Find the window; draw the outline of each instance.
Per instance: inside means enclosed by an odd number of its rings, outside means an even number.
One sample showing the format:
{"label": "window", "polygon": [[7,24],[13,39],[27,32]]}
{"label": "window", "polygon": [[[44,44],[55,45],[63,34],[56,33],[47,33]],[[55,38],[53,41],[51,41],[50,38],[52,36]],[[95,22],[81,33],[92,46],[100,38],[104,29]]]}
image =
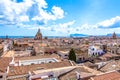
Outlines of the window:
{"label": "window", "polygon": [[51,75],[50,73],[49,77],[53,77],[52,73]]}
{"label": "window", "polygon": [[49,61],[49,63],[52,63],[52,61]]}
{"label": "window", "polygon": [[64,55],[67,56],[69,55]]}
{"label": "window", "polygon": [[3,78],[2,74],[1,76],[0,74],[0,78]]}
{"label": "window", "polygon": [[99,51],[98,54],[99,55],[101,55]]}
{"label": "window", "polygon": [[96,49],[92,48],[92,52],[93,51]]}

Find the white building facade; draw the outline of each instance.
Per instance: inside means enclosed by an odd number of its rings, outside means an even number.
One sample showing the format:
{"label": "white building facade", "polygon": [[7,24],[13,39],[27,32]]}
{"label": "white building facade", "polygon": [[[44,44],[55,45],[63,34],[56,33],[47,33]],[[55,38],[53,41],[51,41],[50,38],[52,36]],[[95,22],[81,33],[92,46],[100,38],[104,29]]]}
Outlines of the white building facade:
{"label": "white building facade", "polygon": [[105,52],[99,47],[101,46],[96,46],[92,45],[94,46],[90,46],[88,50],[88,55],[91,57],[96,57],[104,54]]}

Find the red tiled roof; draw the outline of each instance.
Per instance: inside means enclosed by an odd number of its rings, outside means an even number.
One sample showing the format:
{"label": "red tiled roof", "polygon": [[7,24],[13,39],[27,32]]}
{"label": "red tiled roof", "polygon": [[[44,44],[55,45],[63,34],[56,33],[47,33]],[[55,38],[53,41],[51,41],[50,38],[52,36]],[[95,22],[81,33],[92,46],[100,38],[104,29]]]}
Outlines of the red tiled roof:
{"label": "red tiled roof", "polygon": [[39,71],[41,67],[42,71],[44,69],[51,69],[56,68],[65,67],[72,66],[70,62],[68,61],[63,61],[61,62],[48,63],[44,64],[38,64],[23,66],[10,66],[10,69],[8,75],[9,76],[19,75],[28,74],[29,71],[32,71],[30,72],[38,70],[39,68]]}
{"label": "red tiled roof", "polygon": [[0,43],[0,49],[4,48],[3,47]]}
{"label": "red tiled roof", "polygon": [[12,60],[12,58],[10,57],[0,57],[0,72],[6,72],[7,68],[9,64]]}
{"label": "red tiled roof", "polygon": [[120,73],[118,72],[111,72],[109,73],[108,73],[96,76],[95,77],[91,77],[91,80],[120,80]]}
{"label": "red tiled roof", "polygon": [[55,54],[51,54],[53,55],[46,55],[36,56],[24,57],[17,57],[15,58],[15,62],[21,60],[29,60],[36,59],[49,58],[59,58],[59,56]]}
{"label": "red tiled roof", "polygon": [[100,69],[101,71],[106,72],[116,70],[120,69],[120,60],[115,60],[117,61],[111,60],[113,61],[110,61],[104,66]]}

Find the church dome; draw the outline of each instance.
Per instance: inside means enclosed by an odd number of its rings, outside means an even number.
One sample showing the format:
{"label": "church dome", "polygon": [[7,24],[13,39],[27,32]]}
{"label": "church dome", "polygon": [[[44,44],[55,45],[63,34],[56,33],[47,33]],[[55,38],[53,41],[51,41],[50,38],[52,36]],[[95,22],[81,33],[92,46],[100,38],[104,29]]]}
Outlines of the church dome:
{"label": "church dome", "polygon": [[37,40],[42,40],[42,32],[41,34],[40,29],[38,29],[38,32],[36,34],[34,39]]}
{"label": "church dome", "polygon": [[112,36],[113,39],[116,39],[116,33],[114,32]]}

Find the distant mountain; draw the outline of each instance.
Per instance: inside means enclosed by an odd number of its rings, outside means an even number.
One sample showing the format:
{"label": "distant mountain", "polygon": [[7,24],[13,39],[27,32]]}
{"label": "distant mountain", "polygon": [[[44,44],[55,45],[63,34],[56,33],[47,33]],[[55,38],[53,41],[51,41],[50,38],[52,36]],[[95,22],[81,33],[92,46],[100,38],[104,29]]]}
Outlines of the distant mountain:
{"label": "distant mountain", "polygon": [[[109,33],[111,34],[107,34],[106,36],[110,37],[114,34]],[[118,36],[120,36],[120,34],[115,34]]]}
{"label": "distant mountain", "polygon": [[[104,36],[110,37],[114,34],[110,33],[106,35],[93,35],[81,34],[76,33],[74,34],[70,34],[70,37],[84,37],[95,36],[99,36],[97,37]],[[118,34],[116,33],[117,36],[120,37],[120,34]]]}
{"label": "distant mountain", "polygon": [[84,34],[80,34],[74,33],[76,34],[70,34],[70,37],[88,37],[89,35]]}

